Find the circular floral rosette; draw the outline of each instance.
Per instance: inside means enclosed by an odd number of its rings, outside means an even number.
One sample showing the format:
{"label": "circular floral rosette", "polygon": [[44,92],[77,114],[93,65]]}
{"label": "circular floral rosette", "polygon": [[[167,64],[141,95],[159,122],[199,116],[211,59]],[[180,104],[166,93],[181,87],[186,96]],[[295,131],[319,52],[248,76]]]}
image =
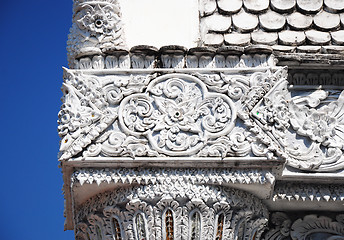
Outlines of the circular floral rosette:
{"label": "circular floral rosette", "polygon": [[236,116],[236,110],[233,102],[226,95],[215,93],[209,93],[204,83],[195,77],[183,74],[168,74],[157,78],[148,85],[146,93],[140,94],[135,94],[124,98],[120,105],[119,114],[119,118],[120,126],[126,134],[138,137],[144,137],[148,139],[150,145],[158,152],[171,156],[178,156],[191,155],[195,154],[202,149],[209,139],[213,139],[227,134],[233,129]]}

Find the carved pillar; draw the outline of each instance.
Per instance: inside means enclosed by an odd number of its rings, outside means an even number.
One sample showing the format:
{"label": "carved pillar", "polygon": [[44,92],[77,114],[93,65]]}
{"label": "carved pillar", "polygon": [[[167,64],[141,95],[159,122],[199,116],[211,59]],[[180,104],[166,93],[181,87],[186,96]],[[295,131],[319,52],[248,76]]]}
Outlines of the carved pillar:
{"label": "carved pillar", "polygon": [[[343,179],[344,165],[344,115],[343,72],[340,68],[344,63],[338,60],[336,66],[327,68],[328,63],[342,57],[336,53],[319,55],[301,54],[301,51],[315,51],[316,47],[304,46],[295,52],[296,46],[283,46],[289,44],[288,33],[303,34],[285,29],[285,14],[301,15],[308,6],[304,1],[298,1],[298,8],[294,7],[297,1],[233,1],[231,6],[225,1],[199,0],[199,17],[189,18],[200,26],[198,40],[190,47],[176,45],[158,46],[141,45],[128,47],[124,36],[125,26],[120,0],[74,0],[73,24],[68,39],[68,57],[70,69],[64,68],[62,105],[59,113],[58,132],[61,138],[59,157],[64,179],[66,229],[75,231],[76,239],[92,240],[145,239],[196,239],[200,240],[221,239],[269,240],[280,239],[306,240],[315,239],[344,239],[343,203],[344,199]],[[306,43],[297,37],[290,45]],[[337,6],[333,1],[327,1],[323,9],[327,10],[330,4]],[[288,24],[297,29],[294,21],[288,19]],[[313,18],[322,18],[323,12]],[[316,24],[319,28],[323,25],[317,20]]]}

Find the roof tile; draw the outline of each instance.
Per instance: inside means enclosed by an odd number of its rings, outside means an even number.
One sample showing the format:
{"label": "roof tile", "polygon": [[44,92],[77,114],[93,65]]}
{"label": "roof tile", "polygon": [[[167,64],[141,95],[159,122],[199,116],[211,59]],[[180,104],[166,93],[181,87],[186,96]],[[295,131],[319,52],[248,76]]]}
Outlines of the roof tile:
{"label": "roof tile", "polygon": [[276,45],[273,45],[272,47],[273,51],[284,52],[292,52],[294,51],[296,47],[294,46],[277,45]]}
{"label": "roof tile", "polygon": [[318,45],[323,45],[328,44],[331,40],[330,34],[327,32],[322,32],[314,30],[309,30],[305,32],[307,38],[311,44]]}
{"label": "roof tile", "polygon": [[217,7],[216,0],[200,0],[199,3],[199,7],[200,15],[202,16],[209,15],[215,12],[215,11]]}
{"label": "roof tile", "polygon": [[222,45],[224,38],[225,37],[221,34],[215,34],[209,33],[211,34],[206,34],[204,38],[204,44],[207,45],[218,46]]}
{"label": "roof tile", "polygon": [[263,28],[269,31],[276,31],[281,30],[284,26],[286,21],[284,16],[273,11],[268,11],[268,12],[259,16],[260,23]]}
{"label": "roof tile", "polygon": [[311,16],[305,15],[298,12],[295,12],[287,16],[287,21],[290,26],[294,29],[299,30],[303,30],[309,28],[311,25],[313,20]]}
{"label": "roof tile", "polygon": [[341,23],[344,27],[344,13],[343,13],[339,15],[340,17]]}
{"label": "roof tile", "polygon": [[300,45],[304,43],[306,39],[304,32],[300,31],[296,31],[286,30],[278,33],[280,42],[281,44],[294,46],[296,45]]}
{"label": "roof tile", "polygon": [[225,43],[229,45],[235,45],[242,46],[250,44],[251,37],[250,34],[249,34],[231,33],[230,34],[226,34],[224,35]]}
{"label": "roof tile", "polygon": [[340,45],[344,45],[344,30],[338,30],[340,31],[331,32],[332,39],[334,43]]}
{"label": "roof tile", "polygon": [[325,46],[321,47],[325,50],[323,51],[330,54],[333,53],[339,54],[339,53],[343,54],[344,52],[344,46],[341,46],[332,45],[328,46]]}
{"label": "roof tile", "polygon": [[217,2],[219,9],[226,13],[235,13],[239,11],[241,9],[242,5],[242,0],[218,0]]}
{"label": "roof tile", "polygon": [[221,15],[217,13],[215,13],[207,17],[204,17],[203,20],[205,24],[208,31],[224,32],[228,30],[230,27],[232,22],[231,21],[231,17]]}
{"label": "roof tile", "polygon": [[297,0],[297,6],[303,11],[309,13],[314,13],[320,11],[323,5],[323,0]]}
{"label": "roof tile", "polygon": [[239,13],[232,16],[233,24],[240,32],[249,32],[253,30],[257,27],[258,23],[258,17],[252,14],[244,12],[243,10],[239,12]]}
{"label": "roof tile", "polygon": [[[341,44],[344,48],[344,0],[199,0],[200,4],[201,28],[204,45],[220,47],[249,46],[253,44],[264,45],[268,47],[273,46],[273,50],[281,52],[334,53],[338,50],[342,53],[342,49],[337,49]],[[322,47],[320,46],[333,45],[330,47]],[[223,65],[223,58],[221,60],[221,65]]]}
{"label": "roof tile", "polygon": [[321,46],[312,46],[306,45],[308,46],[298,46],[297,48],[297,52],[308,53],[319,53],[321,50]]}
{"label": "roof tile", "polygon": [[328,9],[334,12],[336,12],[344,10],[344,1],[342,0],[324,0],[324,3]]}
{"label": "roof tile", "polygon": [[262,45],[249,45],[244,48],[244,52],[248,54],[259,53],[271,54],[273,50],[271,47],[272,46]]}
{"label": "roof tile", "polygon": [[256,31],[258,32],[253,32],[251,33],[252,43],[256,44],[260,44],[273,45],[277,43],[278,39],[278,34],[276,33],[271,33],[260,31]]}
{"label": "roof tile", "polygon": [[244,5],[248,10],[248,11],[256,13],[264,11],[268,9],[269,5],[269,0],[243,0],[244,4]]}
{"label": "roof tile", "polygon": [[329,30],[338,28],[340,24],[340,18],[338,14],[335,14],[329,13],[325,11],[322,11],[315,15],[313,20],[314,24],[322,30]]}
{"label": "roof tile", "polygon": [[275,10],[279,12],[286,12],[290,11],[295,7],[296,1],[297,0],[271,0],[271,7]]}

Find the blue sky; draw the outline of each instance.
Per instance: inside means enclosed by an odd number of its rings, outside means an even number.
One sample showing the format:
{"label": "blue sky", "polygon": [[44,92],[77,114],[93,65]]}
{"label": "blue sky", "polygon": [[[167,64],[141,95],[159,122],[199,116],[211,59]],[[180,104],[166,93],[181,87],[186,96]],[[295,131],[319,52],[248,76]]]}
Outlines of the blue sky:
{"label": "blue sky", "polygon": [[7,240],[74,239],[73,231],[63,232],[64,219],[63,214],[62,175],[58,167],[57,156],[59,138],[57,134],[57,114],[61,104],[60,99],[62,95],[60,88],[62,81],[62,66],[67,66],[66,55],[66,43],[72,16],[72,0],[52,0],[48,1],[38,0],[29,1],[25,0],[1,0],[0,31],[0,45],[2,49],[0,55],[0,84],[1,88],[0,101],[1,112],[0,116],[1,132],[1,160],[0,239]]}

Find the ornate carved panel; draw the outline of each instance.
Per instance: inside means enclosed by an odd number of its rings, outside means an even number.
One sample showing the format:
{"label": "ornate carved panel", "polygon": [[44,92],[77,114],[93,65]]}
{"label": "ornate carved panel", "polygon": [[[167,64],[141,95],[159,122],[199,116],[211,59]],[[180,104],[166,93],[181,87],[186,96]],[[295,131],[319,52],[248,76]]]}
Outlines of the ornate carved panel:
{"label": "ornate carved panel", "polygon": [[[241,191],[228,188],[189,184],[189,183],[180,184],[176,181],[169,184],[160,184],[122,188],[100,194],[92,198],[77,209],[75,219],[78,223],[76,236],[84,240],[87,235],[90,240],[107,239],[113,239],[114,233],[113,223],[111,219],[116,218],[118,222],[124,228],[122,239],[131,239],[135,240],[142,239],[166,239],[166,223],[165,216],[167,211],[173,214],[173,231],[174,239],[198,239],[203,240],[214,239],[217,231],[216,219],[222,214],[223,218],[223,239],[236,239],[240,237],[246,239],[259,239],[266,226],[268,213],[266,209],[259,200],[251,195]],[[179,188],[178,197],[170,194],[174,188]]]}
{"label": "ornate carved panel", "polygon": [[[266,94],[277,81],[285,82],[286,75],[283,69],[270,69],[242,75],[230,72],[213,74],[187,73],[162,74],[158,77],[158,73],[142,74],[134,72],[129,75],[88,75],[77,71],[65,70],[65,76],[63,105],[59,114],[59,133],[62,138],[60,151],[60,160],[66,160],[76,156],[90,157],[101,156],[197,156],[203,157],[210,156],[224,157],[229,156],[265,156],[274,157],[270,150],[262,148],[261,136],[256,137],[244,128],[242,120],[247,121],[243,113],[237,117],[238,109],[248,109],[247,105],[255,104]],[[253,101],[250,96],[257,93],[253,91],[262,91]]]}
{"label": "ornate carved panel", "polygon": [[296,95],[287,89],[286,70],[280,68],[239,75],[230,71],[215,73],[195,73],[191,72],[161,74],[156,72],[147,73],[133,72],[129,75],[114,74],[94,75],[85,74],[77,71],[65,70],[64,96],[59,118],[59,133],[62,138],[60,151],[60,160],[66,160],[72,157],[119,156],[189,156],[202,157],[213,156],[217,157],[238,156],[265,156],[269,159],[279,158],[286,159],[288,165],[296,169],[325,172],[340,170],[344,167],[343,151],[344,133],[343,122],[343,94],[339,91],[327,91],[323,90],[309,91],[304,90]]}

